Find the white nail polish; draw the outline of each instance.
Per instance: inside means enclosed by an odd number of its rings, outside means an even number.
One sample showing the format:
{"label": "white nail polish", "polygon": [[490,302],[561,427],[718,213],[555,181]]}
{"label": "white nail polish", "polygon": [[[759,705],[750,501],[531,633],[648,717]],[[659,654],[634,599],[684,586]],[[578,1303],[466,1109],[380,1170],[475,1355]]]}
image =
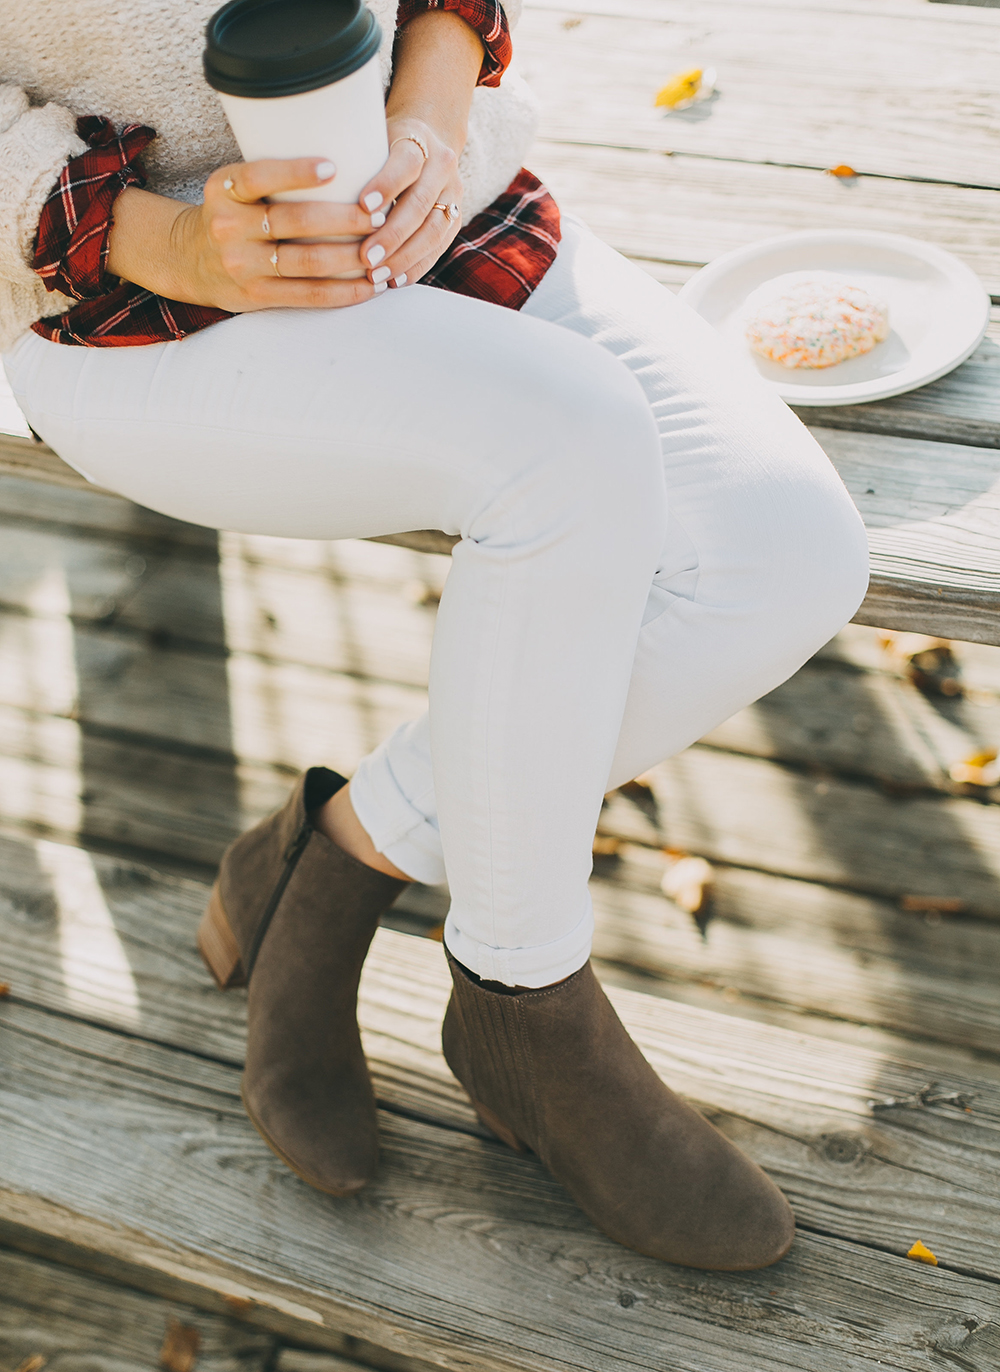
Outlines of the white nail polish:
{"label": "white nail polish", "polygon": [[323,161],[316,166],[316,174],[319,180],[327,180],[333,177],[336,172],[336,167],[331,161]]}
{"label": "white nail polish", "polygon": [[374,230],[380,228],[386,223],[386,215],[380,211],[371,214],[371,228]]}
{"label": "white nail polish", "polygon": [[381,262],[386,255],[384,247],[380,244],[376,244],[369,249],[367,254],[367,258],[369,265],[374,266]]}
{"label": "white nail polish", "polygon": [[374,286],[374,293],[379,294],[387,290],[387,284],[384,280]]}
{"label": "white nail polish", "polygon": [[383,202],[383,196],[378,191],[373,191],[364,197],[363,204],[366,210],[371,211],[379,209]]}
{"label": "white nail polish", "polygon": [[382,266],[373,271],[371,278],[374,284],[378,284],[387,281],[391,275],[391,270],[386,266]]}
{"label": "white nail polish", "polygon": [[405,271],[394,278],[394,285],[397,287],[401,287],[407,283],[407,278]]}

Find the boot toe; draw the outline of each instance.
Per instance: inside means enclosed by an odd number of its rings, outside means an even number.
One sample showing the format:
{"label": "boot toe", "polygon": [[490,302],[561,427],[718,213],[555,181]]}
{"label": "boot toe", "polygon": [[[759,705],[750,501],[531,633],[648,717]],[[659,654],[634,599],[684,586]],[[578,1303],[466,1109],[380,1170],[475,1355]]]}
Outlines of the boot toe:
{"label": "boot toe", "polygon": [[357,1110],[315,1109],[309,1101],[280,1105],[254,1101],[245,1084],[242,1093],[245,1108],[252,1124],[270,1148],[300,1179],[319,1191],[336,1196],[348,1196],[360,1191],[375,1175],[378,1158],[377,1128],[373,1109],[371,1121],[359,1120]]}

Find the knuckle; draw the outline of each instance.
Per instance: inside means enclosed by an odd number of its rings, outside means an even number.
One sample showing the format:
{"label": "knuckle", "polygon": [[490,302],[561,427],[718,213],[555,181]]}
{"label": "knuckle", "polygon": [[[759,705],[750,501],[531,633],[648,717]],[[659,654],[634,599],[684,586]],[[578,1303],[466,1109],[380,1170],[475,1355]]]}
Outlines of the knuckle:
{"label": "knuckle", "polygon": [[329,307],[333,302],[334,294],[332,282],[315,281],[310,283],[306,292],[306,298],[310,307],[319,308]]}
{"label": "knuckle", "polygon": [[224,271],[231,276],[236,275],[242,264],[242,255],[237,245],[227,243],[220,250],[219,259]]}

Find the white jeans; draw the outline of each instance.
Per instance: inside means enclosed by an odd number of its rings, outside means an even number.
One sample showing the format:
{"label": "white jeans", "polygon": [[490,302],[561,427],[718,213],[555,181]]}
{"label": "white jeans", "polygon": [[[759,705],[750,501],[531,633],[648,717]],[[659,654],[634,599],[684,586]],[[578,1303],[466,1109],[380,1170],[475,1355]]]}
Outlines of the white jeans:
{"label": "white jeans", "polygon": [[604,793],[684,747],[791,674],[853,615],[866,591],[868,559],[863,524],[823,451],[781,401],[733,362],[711,329],[668,292],[567,216],[557,260],[520,314],[421,285],[390,292],[362,306],[332,312],[278,311],[241,315],[179,342],[132,348],[88,349],[56,345],[28,333],[4,359],[13,390],[33,427],[69,462],[99,483],[166,514],[217,528],[328,540],[432,527],[461,535],[439,612],[431,661],[429,716],[398,730],[362,763],[351,785],[355,809],[379,850],[419,881],[449,881],[452,903],[444,938],[455,956],[481,977],[537,987],[573,973],[588,957],[593,922],[587,888],[592,840]]}

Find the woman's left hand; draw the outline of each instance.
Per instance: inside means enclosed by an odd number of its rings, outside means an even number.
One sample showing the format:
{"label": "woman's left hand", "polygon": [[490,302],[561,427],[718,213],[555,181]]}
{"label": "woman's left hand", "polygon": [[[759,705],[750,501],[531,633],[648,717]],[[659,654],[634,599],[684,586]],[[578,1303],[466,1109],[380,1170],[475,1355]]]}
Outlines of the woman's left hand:
{"label": "woman's left hand", "polygon": [[[361,258],[369,267],[369,278],[376,284],[385,280],[399,286],[419,280],[441,256],[460,230],[462,189],[456,152],[422,120],[389,118],[387,126],[391,152],[386,163],[358,197],[362,207],[377,216],[380,211],[387,216],[384,224],[361,243]],[[436,205],[459,206],[459,212],[451,216]],[[427,148],[426,160],[420,144]]]}

